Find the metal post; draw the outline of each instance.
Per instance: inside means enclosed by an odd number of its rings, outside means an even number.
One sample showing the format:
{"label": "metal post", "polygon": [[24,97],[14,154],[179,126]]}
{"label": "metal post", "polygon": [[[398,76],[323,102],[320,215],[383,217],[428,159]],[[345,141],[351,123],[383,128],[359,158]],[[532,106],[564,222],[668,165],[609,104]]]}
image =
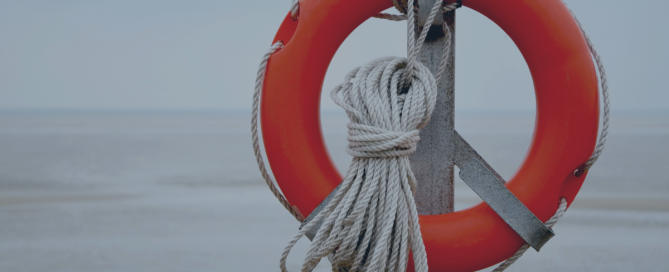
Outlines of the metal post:
{"label": "metal post", "polygon": [[[449,213],[454,211],[454,191],[453,187],[455,155],[456,151],[455,143],[454,118],[454,64],[455,42],[455,10],[454,10],[436,18],[431,28],[418,58],[424,64],[435,74],[442,59],[446,38],[441,25],[445,21],[451,30],[451,47],[447,70],[438,85],[438,93],[436,105],[430,123],[420,131],[420,141],[415,152],[410,158],[412,169],[417,179],[418,184],[415,199],[419,214],[429,215]],[[417,35],[421,31],[431,8],[434,4],[434,0],[418,0],[417,25]]]}

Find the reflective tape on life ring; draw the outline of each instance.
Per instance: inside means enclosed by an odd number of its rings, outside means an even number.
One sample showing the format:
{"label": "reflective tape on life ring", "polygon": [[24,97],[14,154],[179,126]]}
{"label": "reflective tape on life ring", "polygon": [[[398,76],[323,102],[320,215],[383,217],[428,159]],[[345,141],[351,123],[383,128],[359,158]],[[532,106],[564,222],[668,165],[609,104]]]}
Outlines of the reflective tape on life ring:
{"label": "reflective tape on life ring", "polygon": [[[536,123],[532,142],[525,159],[515,174],[505,186],[544,223],[556,210],[561,197],[572,203],[586,176],[575,177],[574,170],[587,161],[593,151],[596,141],[599,114],[596,72],[586,42],[575,21],[561,0],[462,0],[463,5],[479,12],[500,26],[519,48],[529,67],[534,83],[537,104]],[[374,15],[392,6],[391,0],[301,0],[299,20],[293,21],[288,14],[273,41],[281,41],[286,45],[271,57],[268,64],[261,101],[261,125],[268,161],[278,184],[287,199],[304,217],[310,214],[342,180],[326,149],[320,127],[319,106],[322,85],[329,64],[340,45],[356,27]],[[508,259],[525,241],[484,202],[474,207],[448,214],[420,216],[421,230],[428,256],[428,265],[432,271],[472,271],[485,268]]]}

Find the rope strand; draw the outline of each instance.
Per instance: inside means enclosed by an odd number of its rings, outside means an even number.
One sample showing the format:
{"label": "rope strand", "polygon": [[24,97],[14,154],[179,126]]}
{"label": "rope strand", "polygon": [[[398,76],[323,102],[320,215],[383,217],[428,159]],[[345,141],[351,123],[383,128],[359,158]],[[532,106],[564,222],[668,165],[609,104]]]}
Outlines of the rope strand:
{"label": "rope strand", "polygon": [[[513,264],[530,248],[530,244],[524,244],[513,256],[506,260],[491,272],[502,272],[504,271]],[[568,205],[566,198],[560,198],[559,206],[556,212],[548,221],[544,223],[547,227],[552,229],[559,219],[563,216],[566,211]]]}
{"label": "rope strand", "polygon": [[576,22],[588,45],[588,47],[599,71],[599,78],[601,89],[603,105],[603,120],[601,132],[596,147],[588,161],[585,163],[583,171],[578,174],[579,175],[586,172],[591,168],[601,155],[604,149],[607,139],[609,129],[610,113],[610,105],[608,81],[604,65],[602,60],[593,43],[580,22],[570,8],[563,2],[570,12]]}
{"label": "rope strand", "polygon": [[267,64],[270,57],[273,54],[283,47],[282,41],[278,41],[272,45],[262,58],[257,74],[253,100],[251,125],[253,149],[260,172],[273,195],[275,196],[285,209],[299,221],[303,220],[297,211],[294,210],[276,186],[274,182],[267,172],[259,145],[258,128],[258,114],[259,110],[260,96],[264,82]]}
{"label": "rope strand", "polygon": [[290,10],[291,16],[291,17],[293,20],[297,20],[298,19],[299,9],[299,0],[293,0],[291,4]]}

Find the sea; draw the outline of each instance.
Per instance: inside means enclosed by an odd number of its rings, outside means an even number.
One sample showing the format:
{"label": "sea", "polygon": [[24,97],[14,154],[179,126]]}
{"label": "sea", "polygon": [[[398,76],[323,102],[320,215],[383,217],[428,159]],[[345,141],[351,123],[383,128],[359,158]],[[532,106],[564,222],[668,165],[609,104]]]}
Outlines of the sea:
{"label": "sea", "polygon": [[[0,111],[0,271],[24,272],[45,271],[55,272],[124,271],[166,272],[173,271],[277,271],[282,250],[298,230],[299,223],[286,212],[269,191],[259,173],[252,150],[249,111]],[[612,113],[611,129],[605,151],[592,169],[576,201],[555,227],[556,236],[538,252],[531,250],[507,271],[669,271],[669,111],[621,111]],[[509,179],[521,163],[529,146],[534,126],[534,113],[530,111],[456,111],[456,129],[505,179]],[[347,116],[341,111],[322,111],[323,133],[332,159],[343,173],[352,158],[345,153]],[[455,210],[463,210],[481,201],[460,179],[455,180]],[[289,258],[289,271],[298,271],[310,243],[303,237]],[[323,260],[316,271],[330,271],[329,261]]]}

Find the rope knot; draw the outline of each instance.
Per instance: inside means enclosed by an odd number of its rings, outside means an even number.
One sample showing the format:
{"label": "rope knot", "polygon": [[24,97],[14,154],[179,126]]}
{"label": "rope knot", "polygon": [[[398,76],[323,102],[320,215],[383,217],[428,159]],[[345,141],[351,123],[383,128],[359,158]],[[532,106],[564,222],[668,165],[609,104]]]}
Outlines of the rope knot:
{"label": "rope knot", "polygon": [[[364,66],[353,69],[345,78],[344,82],[333,89],[332,94],[333,101],[346,110],[351,122],[348,126],[349,132],[348,136],[349,144],[347,151],[351,156],[368,158],[377,157],[381,158],[407,156],[415,151],[419,138],[419,129],[423,128],[428,122],[435,105],[437,92],[435,79],[429,69],[419,62],[397,57],[384,57],[372,61]],[[407,80],[405,76],[407,69],[413,69],[412,77]],[[406,64],[413,62],[411,66]]]}
{"label": "rope knot", "polygon": [[[330,201],[310,222],[305,225],[285,249],[281,259],[281,270],[287,271],[285,265],[288,254],[297,241],[318,222],[322,223],[313,240],[302,267],[302,271],[312,271],[323,257],[328,256],[334,271],[405,271],[408,264],[408,253],[412,252],[415,271],[428,272],[427,257],[421,234],[417,209],[413,196],[416,188],[416,180],[411,169],[408,155],[415,151],[419,136],[419,130],[426,126],[435,107],[437,95],[437,80],[428,68],[417,60],[418,53],[431,27],[425,27],[415,42],[413,9],[409,9],[407,16],[409,20],[409,53],[407,58],[387,57],[376,59],[365,65],[354,69],[346,75],[343,83],[335,87],[331,93],[333,101],[346,111],[350,120],[347,152],[354,156],[345,178]],[[443,2],[437,0],[426,21],[427,26],[431,25],[435,17],[442,9]],[[414,0],[408,0],[408,6],[413,6]],[[442,60],[442,68],[446,65],[445,56]],[[448,45],[443,56],[448,55]],[[436,78],[443,72],[441,67]]]}
{"label": "rope knot", "polygon": [[415,129],[407,132],[401,131],[389,131],[381,128],[353,123],[348,123],[349,132],[348,137],[349,145],[347,149],[348,154],[355,157],[392,157],[407,156],[415,151],[419,138],[419,130]]}

